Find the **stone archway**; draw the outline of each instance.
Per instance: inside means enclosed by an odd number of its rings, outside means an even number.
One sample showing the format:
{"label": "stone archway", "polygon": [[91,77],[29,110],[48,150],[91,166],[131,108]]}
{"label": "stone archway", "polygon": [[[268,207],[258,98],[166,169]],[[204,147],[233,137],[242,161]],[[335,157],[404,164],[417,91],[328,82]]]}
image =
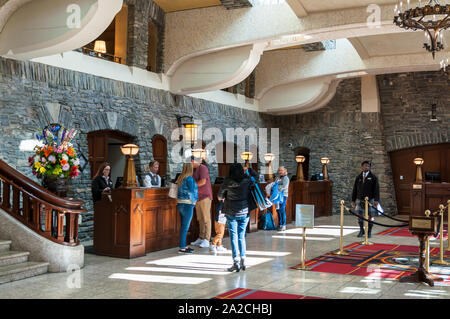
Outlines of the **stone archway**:
{"label": "stone archway", "polygon": [[386,138],[386,148],[387,152],[397,151],[398,150],[434,144],[439,144],[446,143],[450,142],[450,130],[445,131],[440,131],[422,132],[413,134],[401,135],[397,135],[391,136]]}

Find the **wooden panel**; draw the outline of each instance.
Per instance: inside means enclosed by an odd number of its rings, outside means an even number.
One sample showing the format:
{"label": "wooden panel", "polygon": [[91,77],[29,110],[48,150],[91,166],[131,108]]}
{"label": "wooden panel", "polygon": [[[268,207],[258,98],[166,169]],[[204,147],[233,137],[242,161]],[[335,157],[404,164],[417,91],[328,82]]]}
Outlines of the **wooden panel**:
{"label": "wooden panel", "polygon": [[115,18],[115,40],[114,42],[115,46],[114,55],[121,58],[121,64],[126,64],[127,60],[127,51],[128,29],[128,6],[124,5]]}
{"label": "wooden panel", "polygon": [[159,38],[158,36],[159,32],[158,28],[155,24],[150,21],[149,24],[149,28],[148,32],[149,36],[148,43],[148,53],[147,70],[153,72],[157,72],[158,60],[158,48]]}
{"label": "wooden panel", "polygon": [[162,176],[166,176],[167,174],[167,141],[165,137],[161,135],[155,135],[152,140],[152,144],[153,158],[160,163],[159,171],[159,175]]}
{"label": "wooden panel", "polygon": [[88,134],[89,159],[89,162],[91,170],[91,179],[95,175],[98,169],[102,163],[107,161],[108,157],[108,138],[106,133],[101,132],[95,133],[96,132]]}

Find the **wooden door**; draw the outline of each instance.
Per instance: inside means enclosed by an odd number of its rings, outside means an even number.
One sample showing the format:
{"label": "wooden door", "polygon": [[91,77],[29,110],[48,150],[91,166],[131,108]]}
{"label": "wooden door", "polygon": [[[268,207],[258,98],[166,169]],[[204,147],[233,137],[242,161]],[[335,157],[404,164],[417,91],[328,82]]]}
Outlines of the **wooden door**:
{"label": "wooden door", "polygon": [[159,175],[163,177],[167,175],[167,141],[165,137],[161,135],[155,135],[152,140],[152,144],[153,156],[154,160],[158,161],[160,165],[159,170]]}
{"label": "wooden door", "polygon": [[108,136],[106,132],[93,132],[88,134],[89,161],[91,172],[91,178],[93,178],[101,164],[107,161],[108,157]]}

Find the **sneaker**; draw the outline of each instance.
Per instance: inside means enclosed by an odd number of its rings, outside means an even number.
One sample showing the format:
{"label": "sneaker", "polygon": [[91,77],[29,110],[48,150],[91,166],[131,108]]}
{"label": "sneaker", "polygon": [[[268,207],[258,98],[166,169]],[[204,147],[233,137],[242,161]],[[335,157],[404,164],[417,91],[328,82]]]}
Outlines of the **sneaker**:
{"label": "sneaker", "polygon": [[210,245],[209,241],[205,239],[203,239],[199,245],[200,248],[208,248]]}
{"label": "sneaker", "polygon": [[192,254],[194,251],[195,250],[189,247],[183,249],[179,249],[179,253],[190,254]]}
{"label": "sneaker", "polygon": [[281,227],[281,231],[286,231],[286,226],[285,225]]}
{"label": "sneaker", "polygon": [[227,249],[223,246],[217,246],[216,251],[219,252],[227,252]]}
{"label": "sneaker", "polygon": [[203,239],[198,238],[196,241],[192,242],[191,243],[192,246],[199,246],[201,244],[202,240]]}
{"label": "sneaker", "polygon": [[216,252],[217,254],[217,246],[215,245],[210,245],[210,251],[215,254]]}

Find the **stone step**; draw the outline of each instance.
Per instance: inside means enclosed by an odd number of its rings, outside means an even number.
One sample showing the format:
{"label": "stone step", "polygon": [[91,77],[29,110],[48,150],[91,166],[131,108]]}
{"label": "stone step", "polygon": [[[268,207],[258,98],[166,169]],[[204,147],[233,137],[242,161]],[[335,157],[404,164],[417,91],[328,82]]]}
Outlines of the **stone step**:
{"label": "stone step", "polygon": [[47,273],[48,269],[49,263],[43,262],[23,262],[23,263],[8,265],[0,266],[0,284],[8,283],[9,282],[19,280],[36,276]]}
{"label": "stone step", "polygon": [[0,240],[0,251],[9,251],[10,249],[11,241],[7,240]]}
{"label": "stone step", "polygon": [[29,252],[11,251],[0,251],[0,266],[3,266],[17,264],[25,262],[27,262],[30,254]]}

